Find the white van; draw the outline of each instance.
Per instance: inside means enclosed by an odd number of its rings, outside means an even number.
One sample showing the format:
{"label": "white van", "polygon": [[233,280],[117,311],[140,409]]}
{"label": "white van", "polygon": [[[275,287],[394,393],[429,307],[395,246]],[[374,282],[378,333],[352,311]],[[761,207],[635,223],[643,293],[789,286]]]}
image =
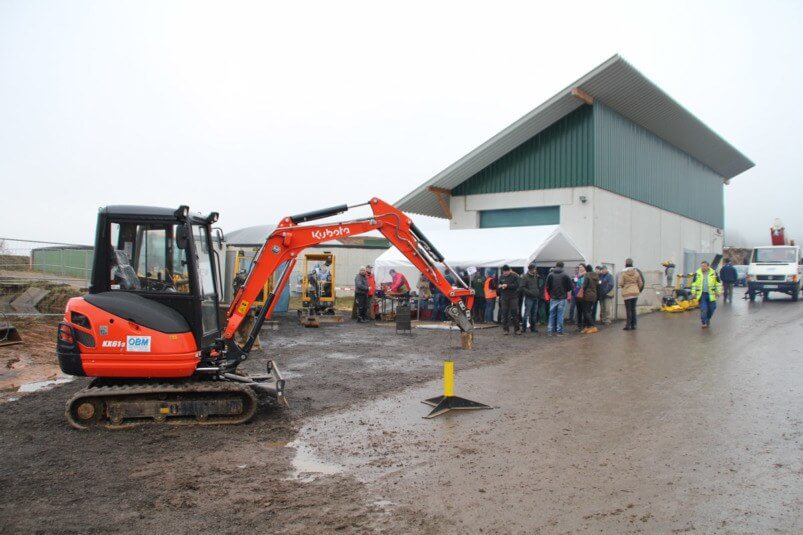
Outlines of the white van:
{"label": "white van", "polygon": [[792,301],[797,301],[800,295],[801,287],[801,254],[799,246],[767,246],[755,248],[752,253],[747,275],[748,297],[753,302],[757,294],[762,294],[766,300],[770,292],[781,292],[792,296]]}

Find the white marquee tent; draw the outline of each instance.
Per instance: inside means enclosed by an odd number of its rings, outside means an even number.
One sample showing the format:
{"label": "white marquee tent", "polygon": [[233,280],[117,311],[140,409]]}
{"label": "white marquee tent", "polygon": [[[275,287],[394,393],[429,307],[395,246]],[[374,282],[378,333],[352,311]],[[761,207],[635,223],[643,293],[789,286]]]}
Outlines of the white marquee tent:
{"label": "white marquee tent", "polygon": [[[578,249],[571,238],[558,225],[542,226],[431,231],[425,233],[430,242],[442,253],[446,261],[453,269],[482,268],[499,268],[505,264],[515,267],[525,268],[529,263],[534,262],[540,266],[551,266],[558,261],[569,263],[586,262],[585,257]],[[393,269],[405,275],[414,288],[419,276],[419,270],[395,248],[392,247],[376,259],[375,272],[377,282],[385,282],[390,280],[389,270]]]}

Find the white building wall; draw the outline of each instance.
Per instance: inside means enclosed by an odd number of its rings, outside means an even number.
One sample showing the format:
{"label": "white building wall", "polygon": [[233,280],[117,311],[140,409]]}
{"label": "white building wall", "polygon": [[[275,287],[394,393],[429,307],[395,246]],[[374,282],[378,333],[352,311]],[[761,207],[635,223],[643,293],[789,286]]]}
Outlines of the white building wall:
{"label": "white building wall", "polygon": [[666,259],[673,261],[678,266],[682,265],[683,259],[683,244],[682,235],[683,235],[681,223],[682,217],[673,213],[661,210],[660,217],[660,229],[662,242],[668,244],[673,244],[677,250],[670,256]]}
{"label": "white building wall", "polygon": [[[701,238],[701,230],[697,222],[684,218],[680,218],[681,236],[681,245],[684,250],[704,252],[700,248],[703,241]],[[682,262],[682,256],[680,258]]]}
{"label": "white building wall", "polygon": [[[579,188],[565,188],[459,196],[452,196],[450,206],[452,217],[450,229],[462,229],[479,228],[480,223],[479,212],[483,210],[490,210],[560,205],[560,224],[569,234],[583,253],[590,258],[593,254],[593,198],[596,188],[590,187]],[[585,202],[580,201],[580,197],[585,197]]]}
{"label": "white building wall", "polygon": [[[646,288],[639,301],[640,306],[653,307],[660,305],[664,281],[661,263],[668,260],[676,265],[675,273],[683,272],[684,250],[705,253],[722,253],[722,242],[721,231],[711,226],[599,188],[595,188],[595,227],[594,234],[595,250],[594,263],[613,263],[617,272],[623,270],[625,258],[632,258],[635,264],[645,274]],[[624,312],[620,309],[620,317]]]}
{"label": "white building wall", "polygon": [[623,269],[624,261],[631,253],[632,230],[634,225],[634,215],[627,205],[623,207],[620,196],[609,194],[605,191],[595,188],[594,205],[594,223],[595,263],[605,263],[614,266],[615,272]]}
{"label": "white building wall", "polygon": [[[450,206],[453,217],[449,224],[452,229],[479,228],[479,211],[486,210],[560,205],[560,224],[592,264],[611,263],[617,272],[623,269],[625,258],[633,258],[635,265],[643,271],[649,287],[642,296],[641,303],[646,306],[654,306],[660,302],[662,278],[662,261],[669,260],[677,264],[676,273],[683,271],[684,250],[705,253],[721,253],[723,244],[721,229],[676,214],[596,187],[584,187],[461,196],[452,196]],[[586,198],[586,203],[580,200],[581,196]]]}
{"label": "white building wall", "polygon": [[475,210],[470,210],[466,208],[467,198],[475,196],[452,196],[450,199],[450,209],[452,217],[449,222],[450,229],[466,229],[479,228],[480,223],[479,218],[479,212]]}

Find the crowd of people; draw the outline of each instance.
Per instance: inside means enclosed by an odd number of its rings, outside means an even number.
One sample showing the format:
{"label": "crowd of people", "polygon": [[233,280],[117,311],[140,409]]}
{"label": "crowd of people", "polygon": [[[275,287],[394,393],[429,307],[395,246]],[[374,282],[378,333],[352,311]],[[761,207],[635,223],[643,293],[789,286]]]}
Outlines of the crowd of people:
{"label": "crowd of people", "polygon": [[[500,323],[505,334],[512,332],[517,335],[527,332],[536,333],[539,325],[547,325],[547,334],[563,335],[565,323],[575,324],[578,332],[589,334],[598,333],[597,318],[599,310],[599,324],[608,325],[612,323],[616,281],[606,266],[577,265],[572,277],[564,271],[564,262],[558,262],[553,268],[543,268],[531,263],[521,276],[507,265],[502,266],[500,275],[495,275],[496,270],[459,271],[459,276],[473,288],[475,295],[471,316],[475,323],[495,322]],[[391,281],[387,289],[388,294],[405,297],[413,291],[421,303],[432,301],[430,319],[436,321],[447,320],[445,311],[450,301],[422,274],[413,289],[402,273],[390,270]],[[355,315],[359,323],[374,319],[372,301],[378,290],[371,265],[361,268],[355,279]],[[627,314],[626,330],[636,329],[635,303],[644,286],[643,274],[632,266],[632,260],[627,259],[625,271],[620,275],[618,284],[625,299]],[[448,272],[445,276],[450,285],[455,285],[455,277]]]}
{"label": "crowd of people", "polygon": [[[605,265],[580,264],[575,267],[573,275],[566,273],[564,262],[558,262],[551,268],[540,267],[532,262],[521,276],[508,265],[502,266],[501,273],[497,276],[494,269],[479,269],[472,272],[460,271],[460,277],[471,285],[475,294],[471,317],[475,323],[495,322],[501,324],[504,334],[538,333],[538,325],[546,325],[546,335],[563,335],[566,323],[575,325],[578,332],[592,334],[599,332],[597,325],[610,325],[614,317],[615,296],[617,288],[623,300],[626,318],[623,331],[637,330],[637,301],[645,286],[644,276],[629,257],[625,262],[625,268],[615,278]],[[724,295],[725,301],[731,300],[737,273],[727,258],[719,274],[704,261],[695,274],[691,286],[692,295],[700,302],[702,328],[708,328],[716,308],[719,295]],[[392,296],[408,297],[412,290],[421,302],[433,301],[431,320],[438,321],[447,319],[445,310],[450,301],[422,274],[413,289],[403,274],[390,269],[391,280],[387,285],[386,292]],[[361,267],[355,279],[355,313],[358,323],[374,319],[373,300],[378,292],[372,266]],[[446,280],[453,286],[456,282],[451,273],[446,273]]]}
{"label": "crowd of people", "polygon": [[[374,303],[375,298],[378,294],[378,289],[372,265],[368,265],[359,268],[358,274],[355,277],[355,289],[354,316],[359,323],[364,323],[370,320],[376,319]],[[385,285],[382,293],[391,296],[395,296],[401,298],[407,298],[410,294],[411,288],[407,279],[404,274],[392,269],[389,272],[392,281]]]}
{"label": "crowd of people", "polygon": [[[599,331],[597,324],[610,325],[613,320],[614,295],[617,282],[606,266],[594,266],[583,264],[577,265],[572,276],[566,273],[564,262],[557,262],[553,268],[540,268],[534,263],[529,265],[524,273],[519,275],[507,265],[503,266],[498,278],[491,273],[475,275],[472,285],[475,290],[474,322],[489,322],[496,321],[501,324],[505,335],[512,331],[516,336],[526,332],[537,333],[539,324],[546,325],[547,335],[564,335],[565,323],[574,324],[578,332],[593,334]],[[620,274],[618,285],[624,297],[628,314],[625,330],[632,330],[636,328],[635,308],[638,297],[644,286],[644,278],[640,271],[633,267],[632,260],[628,259],[625,270]],[[497,303],[499,314],[494,318]]]}

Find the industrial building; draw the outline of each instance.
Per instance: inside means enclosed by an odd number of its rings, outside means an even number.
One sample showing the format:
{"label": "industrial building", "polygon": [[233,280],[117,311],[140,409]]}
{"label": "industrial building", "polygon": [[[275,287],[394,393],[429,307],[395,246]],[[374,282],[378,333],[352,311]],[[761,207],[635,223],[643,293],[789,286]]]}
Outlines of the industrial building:
{"label": "industrial building", "polygon": [[450,229],[462,229],[546,225],[560,225],[592,264],[607,264],[618,273],[629,256],[646,272],[659,270],[661,262],[671,259],[681,271],[691,268],[683,263],[698,258],[695,253],[720,254],[723,246],[724,208],[724,186],[734,177],[752,167],[754,163],[618,56],[614,56],[402,198],[396,205],[407,212],[449,219]]}

